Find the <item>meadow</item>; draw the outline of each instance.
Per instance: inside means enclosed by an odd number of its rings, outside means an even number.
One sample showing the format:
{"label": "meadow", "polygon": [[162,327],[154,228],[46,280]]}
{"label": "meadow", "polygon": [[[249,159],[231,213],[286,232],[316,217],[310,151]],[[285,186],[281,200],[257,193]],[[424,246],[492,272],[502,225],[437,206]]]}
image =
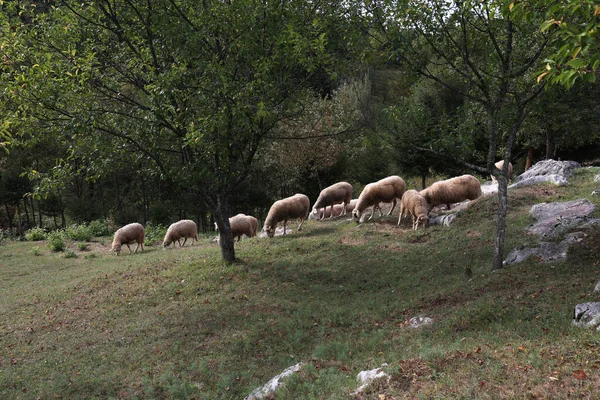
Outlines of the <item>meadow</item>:
{"label": "meadow", "polygon": [[[587,229],[584,240],[570,249],[567,262],[541,263],[534,259],[492,273],[491,269],[497,200],[491,195],[475,202],[449,227],[433,226],[413,232],[407,219],[397,228],[397,216],[376,218],[359,226],[350,220],[308,221],[302,230],[282,237],[245,239],[236,244],[237,263],[223,264],[218,246],[206,236],[194,246],[164,250],[157,244],[135,254],[110,254],[111,237],[94,238],[84,251],[74,242],[67,243],[75,257],[50,251],[44,242],[4,241],[0,246],[0,394],[3,399],[107,399],[241,399],[292,364],[305,363],[301,371],[288,378],[273,399],[530,398],[594,398],[600,385],[600,337],[597,331],[572,327],[572,307],[581,302],[600,301],[600,294],[592,292],[600,277],[600,229]],[[593,177],[597,170],[578,170],[566,188],[542,185],[510,191],[506,252],[519,245],[537,242],[523,231],[532,221],[527,212],[535,203],[586,198],[598,205]],[[382,366],[392,378],[376,381],[362,395],[354,396],[357,372]],[[433,325],[412,329],[407,321],[416,316],[432,317]]]}

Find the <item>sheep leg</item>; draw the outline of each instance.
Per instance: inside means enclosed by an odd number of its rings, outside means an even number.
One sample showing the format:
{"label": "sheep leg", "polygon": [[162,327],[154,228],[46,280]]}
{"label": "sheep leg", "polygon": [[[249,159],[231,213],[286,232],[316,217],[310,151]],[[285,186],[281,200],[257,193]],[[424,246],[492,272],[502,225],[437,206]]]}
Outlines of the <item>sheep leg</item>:
{"label": "sheep leg", "polygon": [[[325,216],[325,208],[321,209],[323,210],[320,215],[319,220],[323,220]],[[319,212],[319,210],[317,210],[317,215]]]}
{"label": "sheep leg", "polygon": [[392,207],[388,213],[387,212],[387,216],[391,215],[391,214],[395,207],[397,203],[397,199],[396,201],[395,197],[392,203]]}
{"label": "sheep leg", "polygon": [[140,245],[138,242],[135,250],[134,253],[137,253],[137,251]]}
{"label": "sheep leg", "polygon": [[285,220],[283,226],[284,228],[283,235],[286,235],[286,230],[287,220]]}
{"label": "sheep leg", "polygon": [[187,236],[186,238],[185,236],[183,244],[181,247],[182,247],[186,244],[187,240]]}
{"label": "sheep leg", "polygon": [[333,213],[334,205],[333,203],[330,207],[330,215],[329,219],[332,219],[333,217]]}
{"label": "sheep leg", "polygon": [[130,243],[126,243],[127,246],[131,255],[132,251],[129,244]]}
{"label": "sheep leg", "polygon": [[372,212],[369,218],[367,219],[370,220],[371,220],[374,214],[375,210],[375,209],[377,206],[378,205],[374,205],[372,209]]}
{"label": "sheep leg", "polygon": [[303,224],[305,220],[306,219],[301,219],[301,222],[298,227],[297,230],[300,231]]}
{"label": "sheep leg", "polygon": [[399,217],[397,225],[399,226],[401,222],[402,216],[403,218],[403,214],[404,208],[402,203],[401,201],[400,208]]}

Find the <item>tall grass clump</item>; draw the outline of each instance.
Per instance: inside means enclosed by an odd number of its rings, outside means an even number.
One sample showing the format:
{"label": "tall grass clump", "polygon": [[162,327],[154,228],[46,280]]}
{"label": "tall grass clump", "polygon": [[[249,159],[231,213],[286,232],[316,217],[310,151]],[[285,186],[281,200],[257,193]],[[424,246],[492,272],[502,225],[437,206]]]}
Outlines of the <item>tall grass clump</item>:
{"label": "tall grass clump", "polygon": [[38,241],[45,240],[47,235],[46,236],[46,232],[41,228],[39,227],[35,227],[31,229],[30,229],[25,233],[25,237],[27,241]]}
{"label": "tall grass clump", "polygon": [[48,247],[54,252],[61,252],[65,250],[66,246],[64,235],[65,234],[61,231],[54,231],[49,234],[48,235]]}
{"label": "tall grass clump", "polygon": [[85,224],[75,224],[66,228],[65,233],[68,238],[77,241],[83,241],[88,242],[92,239],[93,235],[92,230]]}
{"label": "tall grass clump", "polygon": [[164,225],[152,223],[153,222],[148,222],[145,227],[145,239],[144,246],[152,246],[153,243],[162,241],[166,233],[167,229]]}

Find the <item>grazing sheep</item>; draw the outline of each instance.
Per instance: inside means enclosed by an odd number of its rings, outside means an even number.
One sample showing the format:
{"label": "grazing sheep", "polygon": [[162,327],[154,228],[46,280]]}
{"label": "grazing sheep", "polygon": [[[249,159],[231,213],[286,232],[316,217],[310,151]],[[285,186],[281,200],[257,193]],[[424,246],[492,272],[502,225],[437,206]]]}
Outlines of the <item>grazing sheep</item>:
{"label": "grazing sheep", "polygon": [[436,182],[429,187],[420,191],[420,193],[426,200],[429,205],[430,209],[435,206],[441,204],[446,204],[448,209],[450,209],[450,204],[464,201],[465,200],[473,200],[479,198],[482,194],[480,182],[476,178],[471,175],[464,175],[446,180]]}
{"label": "grazing sheep", "polygon": [[421,223],[425,229],[428,222],[428,212],[429,208],[426,200],[417,190],[409,190],[404,193],[400,203],[400,215],[398,221],[399,226],[402,218],[403,218],[403,214],[409,214],[412,216],[413,228],[415,231]]}
{"label": "grazing sheep", "polygon": [[390,176],[376,182],[367,184],[364,188],[359,197],[356,206],[352,212],[352,215],[355,221],[359,222],[363,211],[370,206],[374,206],[369,220],[374,216],[375,209],[379,209],[380,215],[382,217],[382,212],[379,206],[379,202],[393,202],[392,207],[387,215],[390,215],[395,207],[398,199],[402,198],[406,186],[404,180],[398,176]]}
{"label": "grazing sheep", "polygon": [[124,243],[129,249],[130,253],[132,252],[129,244],[137,241],[137,246],[134,253],[136,253],[140,245],[143,252],[144,248],[143,246],[145,238],[145,232],[144,228],[141,224],[137,223],[131,223],[119,229],[115,232],[114,237],[111,248],[111,251],[115,251],[118,256]]}
{"label": "grazing sheep", "polygon": [[[312,212],[315,216],[319,211],[322,208],[326,209],[329,205],[330,207],[329,219],[333,216],[333,205],[342,203],[346,206],[350,203],[352,196],[352,185],[347,182],[339,182],[326,188],[321,191],[319,196],[313,207]],[[346,214],[346,207],[343,207],[340,215]],[[324,219],[324,211],[320,219]]]}
{"label": "grazing sheep", "polygon": [[343,204],[337,204],[333,206],[333,211],[330,206],[330,208],[324,208],[319,210],[316,214],[313,212],[309,215],[309,219],[320,219],[329,218],[332,214],[334,218],[335,217],[341,216],[343,209],[345,208],[346,213],[351,213],[353,209],[354,209],[356,205],[357,199],[352,199],[344,208]]}
{"label": "grazing sheep", "polygon": [[[180,244],[180,247],[183,247],[187,241],[188,237],[192,239],[192,245],[194,244],[194,240],[198,241],[197,227],[195,222],[191,220],[181,220],[177,222],[170,225],[165,235],[163,243],[163,247],[166,248],[176,241]],[[180,240],[183,238],[184,240],[183,245]]]}
{"label": "grazing sheep", "polygon": [[273,237],[278,224],[282,220],[284,224],[284,234],[286,234],[286,225],[289,219],[295,219],[299,218],[301,221],[297,231],[300,231],[302,226],[308,215],[310,203],[309,198],[303,194],[294,194],[296,195],[274,202],[270,209],[264,224],[263,230],[266,232],[269,237]]}
{"label": "grazing sheep", "polygon": [[[244,234],[250,238],[256,236],[257,232],[258,222],[256,218],[252,216],[249,216],[241,213],[229,219],[230,228],[234,239],[237,237],[238,241],[239,242]],[[215,221],[215,228],[218,232],[218,227]],[[217,238],[217,242],[218,240],[221,238]]]}
{"label": "grazing sheep", "polygon": [[[509,161],[508,170],[508,181],[512,180],[511,179],[513,168],[512,162],[511,164]],[[501,160],[495,163],[495,167],[501,170],[503,169],[504,164],[504,160]],[[492,182],[496,182],[496,177],[492,175],[491,176]]]}

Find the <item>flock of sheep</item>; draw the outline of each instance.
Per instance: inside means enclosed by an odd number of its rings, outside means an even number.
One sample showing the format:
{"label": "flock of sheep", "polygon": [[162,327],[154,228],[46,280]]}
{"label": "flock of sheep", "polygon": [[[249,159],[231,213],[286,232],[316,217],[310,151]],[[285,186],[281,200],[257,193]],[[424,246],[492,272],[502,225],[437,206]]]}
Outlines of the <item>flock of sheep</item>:
{"label": "flock of sheep", "polygon": [[[450,204],[479,198],[482,194],[481,185],[477,178],[470,175],[464,175],[437,182],[422,191],[406,190],[406,185],[403,179],[394,175],[366,185],[357,199],[352,199],[352,185],[347,182],[339,182],[322,190],[311,211],[311,217],[321,219],[344,215],[351,211],[353,220],[359,223],[365,210],[372,207],[370,220],[377,209],[382,217],[380,203],[393,203],[387,215],[391,214],[399,200],[400,202],[399,226],[403,217],[408,215],[412,216],[412,227],[416,230],[421,225],[425,228],[429,220],[428,214],[435,205],[446,205],[450,209]],[[286,234],[286,227],[289,220],[300,219],[298,232],[309,215],[310,200],[305,194],[296,194],[290,197],[276,201],[271,207],[264,223],[263,230],[269,237],[273,237],[279,223],[283,221],[283,234]],[[131,254],[130,243],[137,242],[136,252],[141,245],[142,251],[145,237],[144,227],[138,223],[132,223],[121,228],[115,232],[111,250],[119,254],[123,244],[127,245]],[[165,248],[176,242],[181,246],[185,245],[188,238],[198,241],[197,228],[193,220],[181,220],[169,226],[163,241]],[[243,235],[250,237],[257,236],[258,221],[255,217],[239,214],[229,219],[232,236],[240,240]],[[500,170],[504,162],[500,161],[496,165]],[[509,164],[509,180],[513,166]]]}

